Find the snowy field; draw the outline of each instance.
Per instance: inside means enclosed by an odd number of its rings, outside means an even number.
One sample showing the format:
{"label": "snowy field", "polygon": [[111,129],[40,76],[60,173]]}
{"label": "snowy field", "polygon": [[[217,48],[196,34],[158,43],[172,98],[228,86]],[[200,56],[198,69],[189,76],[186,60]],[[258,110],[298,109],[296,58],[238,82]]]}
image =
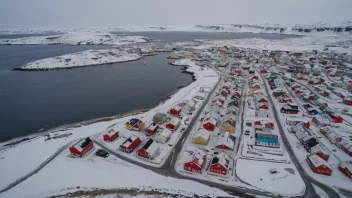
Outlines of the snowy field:
{"label": "snowy field", "polygon": [[[241,159],[237,159],[236,166],[236,174],[242,181],[247,183],[258,188],[277,194],[285,195],[290,194],[303,194],[305,189],[305,185],[298,172],[293,164],[277,163],[258,161],[249,160]],[[271,175],[270,170],[274,168],[278,172]]]}
{"label": "snowy field", "polygon": [[[152,189],[168,192],[172,192],[187,195],[197,194],[201,195],[220,196],[230,196],[221,190],[203,185],[193,181],[177,179],[169,177],[165,177],[119,159],[113,156],[105,159],[95,156],[93,151],[81,159],[73,159],[68,157],[69,153],[67,150],[59,155],[55,160],[39,172],[12,189],[4,193],[0,194],[0,197],[6,198],[9,197],[47,197],[77,190],[74,188],[78,186],[84,189],[105,188],[134,188],[154,190]],[[94,148],[98,149],[99,147]]]}
{"label": "snowy field", "polygon": [[123,62],[135,60],[142,58],[142,56],[135,54],[126,52],[126,51],[115,49],[111,49],[109,50],[89,50],[81,52],[74,53],[61,56],[47,58],[39,60],[29,63],[25,64],[24,66],[19,69],[24,70],[43,70],[58,69],[78,67],[84,66],[95,65],[107,64],[112,63]]}

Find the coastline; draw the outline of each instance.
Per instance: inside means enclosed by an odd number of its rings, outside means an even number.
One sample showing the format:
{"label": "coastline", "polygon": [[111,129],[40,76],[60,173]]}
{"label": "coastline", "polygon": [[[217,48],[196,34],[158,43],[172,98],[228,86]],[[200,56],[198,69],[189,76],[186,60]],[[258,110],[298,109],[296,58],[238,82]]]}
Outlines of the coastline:
{"label": "coastline", "polygon": [[[171,93],[164,97],[160,98],[158,102],[149,108],[138,109],[127,111],[127,112],[114,115],[86,120],[74,123],[66,124],[61,125],[56,127],[41,131],[36,132],[31,134],[19,137],[15,137],[9,140],[0,143],[0,150],[5,148],[9,146],[13,146],[33,139],[48,134],[58,132],[62,132],[77,128],[94,124],[102,122],[106,122],[119,119],[130,116],[141,114],[149,111],[159,106],[164,103],[168,100],[172,99],[172,96],[176,94],[181,89],[189,86],[197,80],[195,77],[193,72],[187,71],[188,66],[184,65],[175,65],[171,63],[169,65],[178,66],[185,66],[181,69],[181,73],[185,73],[192,76],[192,81],[184,86],[176,86],[177,90]],[[35,70],[28,70],[31,71],[37,71]],[[131,62],[135,60],[130,60]],[[112,64],[111,62],[107,64]]]}

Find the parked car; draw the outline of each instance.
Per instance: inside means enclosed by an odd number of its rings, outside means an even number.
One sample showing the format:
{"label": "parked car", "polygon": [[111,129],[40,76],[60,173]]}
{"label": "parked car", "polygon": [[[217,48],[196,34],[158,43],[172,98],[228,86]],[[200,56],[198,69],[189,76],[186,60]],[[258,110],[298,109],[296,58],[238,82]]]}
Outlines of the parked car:
{"label": "parked car", "polygon": [[250,126],[251,128],[252,124],[251,122],[247,122],[246,125],[246,126]]}
{"label": "parked car", "polygon": [[106,151],[102,149],[98,149],[96,152],[96,155],[100,157],[107,158],[109,155],[110,154]]}
{"label": "parked car", "polygon": [[249,129],[248,131],[247,129],[245,132],[245,135],[249,135],[250,133]]}

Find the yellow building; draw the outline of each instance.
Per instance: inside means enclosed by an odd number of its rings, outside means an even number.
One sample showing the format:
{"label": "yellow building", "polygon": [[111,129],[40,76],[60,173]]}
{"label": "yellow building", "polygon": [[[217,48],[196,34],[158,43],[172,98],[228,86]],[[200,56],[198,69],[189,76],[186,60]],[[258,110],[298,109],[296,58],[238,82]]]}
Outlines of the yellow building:
{"label": "yellow building", "polygon": [[140,131],[138,132],[142,131],[145,125],[145,123],[143,121],[136,118],[132,118],[129,122],[126,122],[126,128],[130,130],[131,130]]}
{"label": "yellow building", "polygon": [[204,129],[201,129],[195,133],[193,137],[193,143],[206,145],[208,143],[210,136],[210,132]]}
{"label": "yellow building", "polygon": [[233,116],[231,116],[221,125],[220,130],[220,131],[225,132],[235,133],[236,129],[236,124],[235,117]]}

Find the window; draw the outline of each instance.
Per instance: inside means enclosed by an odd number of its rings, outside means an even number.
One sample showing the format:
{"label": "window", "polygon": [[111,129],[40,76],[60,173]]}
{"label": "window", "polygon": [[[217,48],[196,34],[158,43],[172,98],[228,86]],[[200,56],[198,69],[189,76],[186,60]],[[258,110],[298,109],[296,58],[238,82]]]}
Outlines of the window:
{"label": "window", "polygon": [[223,174],[225,174],[225,171],[222,171]]}
{"label": "window", "polygon": [[191,171],[191,167],[188,167],[188,170]]}
{"label": "window", "polygon": [[219,166],[221,165],[217,165],[217,168],[221,167]]}

